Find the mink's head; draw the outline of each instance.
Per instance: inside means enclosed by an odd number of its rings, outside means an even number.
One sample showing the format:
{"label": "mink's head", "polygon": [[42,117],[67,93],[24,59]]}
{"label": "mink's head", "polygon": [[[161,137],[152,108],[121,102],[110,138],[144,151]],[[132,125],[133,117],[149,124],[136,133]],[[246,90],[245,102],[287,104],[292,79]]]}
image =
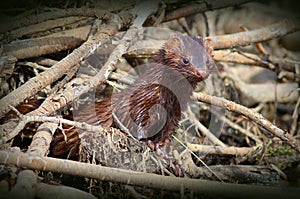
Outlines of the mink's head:
{"label": "mink's head", "polygon": [[182,36],[176,36],[169,39],[159,51],[157,55],[154,58],[154,62],[156,62],[167,66],[173,68],[179,72],[191,83],[196,83],[201,81],[207,78],[209,74],[213,67],[212,52],[212,48],[208,41],[200,37]]}

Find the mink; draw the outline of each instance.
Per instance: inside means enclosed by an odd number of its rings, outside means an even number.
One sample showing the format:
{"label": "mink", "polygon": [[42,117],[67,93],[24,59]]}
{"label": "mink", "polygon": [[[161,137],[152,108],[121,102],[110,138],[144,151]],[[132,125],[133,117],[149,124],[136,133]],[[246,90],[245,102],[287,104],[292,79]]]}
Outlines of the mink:
{"label": "mink", "polygon": [[[73,117],[75,121],[84,122],[94,125],[101,125],[104,127],[116,127],[122,130],[126,129],[126,133],[128,133],[135,139],[146,142],[150,148],[162,157],[169,157],[165,151],[165,147],[167,146],[178,126],[181,116],[182,111],[184,111],[197,84],[207,78],[213,68],[212,53],[212,48],[207,40],[200,37],[184,36],[184,35],[171,37],[163,46],[154,57],[152,63],[146,65],[146,69],[133,84],[122,90],[113,94],[110,98],[105,98],[103,101],[92,104],[86,104],[81,106]],[[56,133],[51,144],[50,151],[50,156],[57,157],[67,157],[71,160],[70,153],[76,155],[80,141],[78,134],[79,131],[69,126],[65,131],[67,141],[62,133]]]}

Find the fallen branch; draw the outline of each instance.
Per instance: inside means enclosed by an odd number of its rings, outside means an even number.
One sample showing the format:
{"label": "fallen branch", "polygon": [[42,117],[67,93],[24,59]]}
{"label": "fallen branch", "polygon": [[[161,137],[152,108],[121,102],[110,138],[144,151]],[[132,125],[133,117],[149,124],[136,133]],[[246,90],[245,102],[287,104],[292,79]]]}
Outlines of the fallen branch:
{"label": "fallen branch", "polygon": [[4,151],[0,151],[0,164],[4,165],[8,165],[44,171],[49,171],[55,173],[61,173],[96,179],[100,180],[116,182],[144,187],[143,186],[151,188],[174,191],[178,191],[183,190],[187,192],[191,192],[198,194],[226,198],[257,198],[257,196],[264,198],[268,197],[285,198],[295,198],[300,195],[300,190],[296,188],[285,187],[284,189],[279,187],[248,185],[224,183],[204,180],[184,178],[178,178],[153,174],[132,171],[89,164],[66,160],[44,157],[32,156],[20,153],[15,153]]}
{"label": "fallen branch", "polygon": [[279,128],[263,117],[261,114],[257,113],[246,107],[220,97],[212,96],[202,93],[194,93],[193,95],[193,99],[220,107],[225,108],[229,111],[235,112],[243,115],[267,130],[275,136],[279,138],[283,141],[290,145],[293,148],[300,153],[300,145],[298,140],[297,140],[288,133]]}

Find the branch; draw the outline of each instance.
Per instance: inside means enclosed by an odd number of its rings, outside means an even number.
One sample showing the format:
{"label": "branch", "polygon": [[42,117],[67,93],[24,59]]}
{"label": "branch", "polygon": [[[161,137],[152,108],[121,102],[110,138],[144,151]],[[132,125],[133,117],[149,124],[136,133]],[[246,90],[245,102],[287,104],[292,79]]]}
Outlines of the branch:
{"label": "branch", "polygon": [[281,21],[277,23],[263,27],[259,29],[243,32],[236,33],[220,36],[216,36],[208,37],[212,42],[214,49],[217,49],[232,48],[236,46],[245,46],[254,43],[270,40],[276,38],[281,37],[290,33],[300,30],[300,27],[299,18],[289,18]]}
{"label": "branch", "polygon": [[269,197],[284,198],[296,198],[300,194],[298,189],[285,187],[284,189],[279,187],[248,185],[224,183],[204,180],[184,178],[178,178],[167,176],[163,176],[152,174],[108,167],[83,163],[67,160],[45,157],[32,156],[20,153],[15,153],[4,151],[0,151],[0,164],[5,165],[9,165],[44,171],[67,174],[90,178],[101,180],[117,182],[125,184],[160,189],[164,190],[177,191],[183,190],[187,192],[192,192],[198,194],[226,198],[243,198],[247,197],[251,198],[259,196],[263,198]]}
{"label": "branch", "polygon": [[[249,31],[230,34],[218,36],[207,37],[205,38],[211,40],[214,50],[219,49],[232,48],[236,46],[243,46],[272,39],[284,36],[284,35],[298,31],[300,28],[299,18],[289,18],[273,24],[263,27],[259,29]],[[158,41],[154,40],[150,42],[148,41],[143,46],[143,42],[138,42],[130,48],[126,55],[124,55],[128,57],[136,55],[143,55],[142,51],[139,53],[140,49],[144,46],[144,48],[148,50],[143,53],[148,55],[152,55],[157,52],[157,51],[162,45],[165,41]]]}
{"label": "branch", "polygon": [[212,0],[206,1],[208,0],[204,1],[200,1],[196,3],[190,4],[186,6],[170,11],[172,12],[167,13],[163,21],[164,22],[176,19],[183,17],[185,17],[199,13],[202,13],[208,11],[215,10],[227,7],[234,6],[246,3],[250,1],[251,0],[229,0],[231,1],[225,0]]}
{"label": "branch", "polygon": [[194,93],[193,95],[193,99],[210,104],[220,107],[225,108],[229,111],[235,112],[243,115],[267,130],[275,136],[280,138],[280,139],[288,144],[293,148],[300,153],[300,146],[299,141],[292,137],[289,133],[284,131],[276,126],[266,119],[260,114],[251,110],[246,107],[220,97],[212,96],[202,93]]}

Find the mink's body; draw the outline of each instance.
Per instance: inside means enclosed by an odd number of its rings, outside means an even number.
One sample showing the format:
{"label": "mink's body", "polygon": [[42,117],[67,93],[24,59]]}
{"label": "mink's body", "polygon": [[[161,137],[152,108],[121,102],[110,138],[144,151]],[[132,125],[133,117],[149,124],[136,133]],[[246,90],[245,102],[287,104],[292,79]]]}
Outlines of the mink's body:
{"label": "mink's body", "polygon": [[[73,115],[75,121],[84,122],[94,125],[101,125],[104,127],[125,127],[132,136],[138,140],[147,142],[149,147],[159,152],[163,151],[161,148],[165,147],[170,140],[172,135],[175,131],[181,118],[181,114],[185,109],[188,102],[197,83],[207,78],[209,71],[212,67],[211,48],[204,39],[199,37],[181,36],[170,38],[154,58],[152,63],[146,66],[146,72],[139,77],[134,83],[118,93],[114,93],[111,98],[107,98],[100,102],[93,104],[87,104],[80,107]],[[67,141],[62,133],[56,133],[50,147],[50,155],[56,157],[70,157],[70,149],[74,154],[78,153],[78,148],[80,141],[78,134],[78,130],[69,126],[65,131]]]}

